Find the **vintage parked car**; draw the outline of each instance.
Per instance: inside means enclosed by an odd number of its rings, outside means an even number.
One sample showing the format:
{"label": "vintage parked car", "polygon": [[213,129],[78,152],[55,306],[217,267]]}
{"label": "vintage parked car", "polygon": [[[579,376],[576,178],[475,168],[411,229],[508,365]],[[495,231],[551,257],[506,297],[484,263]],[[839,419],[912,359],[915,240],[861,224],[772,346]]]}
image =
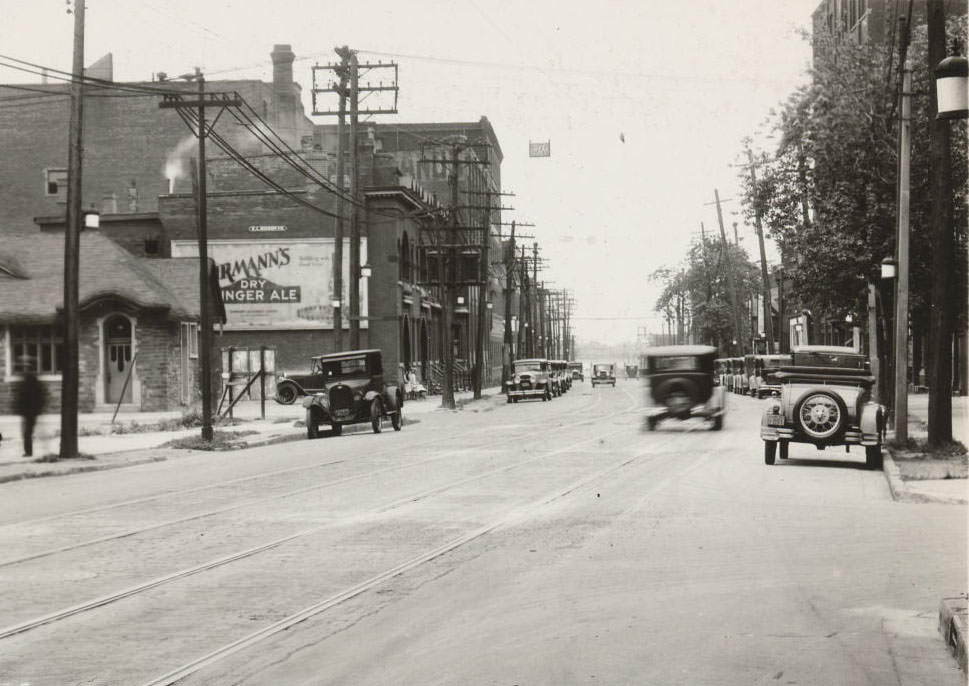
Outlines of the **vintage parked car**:
{"label": "vintage parked car", "polygon": [[584,381],[584,377],[583,364],[581,361],[572,361],[568,363],[568,367],[570,371],[572,380],[579,380],[580,382]]}
{"label": "vintage parked car", "polygon": [[615,369],[615,365],[612,363],[594,363],[591,378],[591,384],[594,388],[597,385],[612,385],[614,388],[616,384]]}
{"label": "vintage parked car", "polygon": [[792,365],[792,355],[774,354],[770,355],[756,355],[755,372],[751,380],[751,394],[759,398],[779,396],[782,386],[775,376],[780,367]]}
{"label": "vintage parked car", "polygon": [[323,391],[325,376],[321,366],[322,355],[311,357],[310,372],[301,374],[290,374],[284,371],[276,378],[276,393],[274,399],[279,403],[285,405],[293,404],[298,397]]}
{"label": "vintage parked car", "polygon": [[567,392],[571,387],[571,375],[568,369],[568,363],[564,360],[550,360],[550,366],[552,371],[553,385],[553,392],[557,387],[557,395],[561,395]]}
{"label": "vintage parked car", "polygon": [[726,388],[715,383],[714,363],[718,350],[712,346],[694,345],[677,345],[651,348],[647,350],[645,375],[648,383],[648,400],[651,406],[646,411],[646,428],[652,432],[661,420],[669,418],[683,420],[695,417],[710,419],[712,430],[722,430],[726,405]]}
{"label": "vintage parked car", "polygon": [[871,399],[871,391],[874,381],[866,356],[847,346],[797,346],[793,351],[791,366],[781,366],[774,375],[781,387],[780,396],[769,401],[761,420],[761,437],[764,442],[764,461],[773,466],[779,447],[780,459],[787,459],[789,444],[795,442],[814,444],[820,451],[829,446],[864,445],[867,467],[874,469],[882,468],[881,444],[885,425],[885,408]]}
{"label": "vintage parked car", "polygon": [[536,358],[514,360],[512,364],[512,378],[505,381],[506,403],[517,403],[520,399],[539,398],[543,401],[551,400],[552,396],[551,367],[549,360]]}
{"label": "vintage parked car", "polygon": [[[341,435],[343,425],[366,422],[370,422],[374,433],[380,433],[382,420],[389,418],[395,431],[401,430],[402,424],[403,390],[390,374],[386,380],[383,372],[381,351],[377,349],[366,349],[327,354],[318,357],[320,369],[323,376],[323,389],[305,397],[302,403],[306,411],[307,437],[311,439]],[[321,425],[328,425],[329,429],[321,430]]]}

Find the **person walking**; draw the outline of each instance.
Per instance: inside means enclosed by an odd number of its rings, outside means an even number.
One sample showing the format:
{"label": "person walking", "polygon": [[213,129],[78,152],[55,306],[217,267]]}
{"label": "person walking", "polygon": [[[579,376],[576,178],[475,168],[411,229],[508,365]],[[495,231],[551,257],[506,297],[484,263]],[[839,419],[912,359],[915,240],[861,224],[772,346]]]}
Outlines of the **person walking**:
{"label": "person walking", "polygon": [[24,457],[32,456],[33,448],[33,435],[37,417],[42,411],[46,402],[46,389],[31,369],[23,373],[23,377],[17,388],[15,399],[16,410],[22,419],[22,432]]}

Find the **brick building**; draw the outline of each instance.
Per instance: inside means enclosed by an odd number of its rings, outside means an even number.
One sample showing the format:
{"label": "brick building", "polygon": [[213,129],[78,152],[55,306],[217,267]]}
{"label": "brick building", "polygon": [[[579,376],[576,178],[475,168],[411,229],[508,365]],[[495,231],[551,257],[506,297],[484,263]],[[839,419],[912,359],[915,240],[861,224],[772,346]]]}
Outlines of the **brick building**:
{"label": "brick building", "polygon": [[[209,143],[207,155],[208,253],[213,262],[226,317],[214,340],[214,349],[274,347],[276,370],[303,370],[312,355],[337,349],[333,327],[333,255],[336,221],[335,136],[327,136],[327,127],[315,127],[303,112],[300,89],[292,77],[293,52],[285,45],[276,45],[272,53],[274,76],[272,85],[256,81],[211,81],[205,91],[237,93],[246,101],[238,118],[230,107],[219,118],[214,133],[230,147],[228,153]],[[474,124],[408,125],[365,131],[360,138],[360,175],[364,206],[361,230],[361,263],[371,262],[374,276],[360,281],[361,346],[383,349],[386,369],[415,364],[424,376],[440,370],[444,339],[439,291],[421,282],[428,272],[426,254],[419,247],[429,212],[442,204],[435,191],[447,186],[447,170],[428,169],[415,162],[418,146],[398,143],[408,130],[411,138],[456,134],[490,139],[496,162],[486,172],[468,165],[458,183],[462,189],[500,189],[500,149],[486,118]],[[192,158],[197,155],[195,136],[173,109],[159,109],[160,96],[88,88],[85,98],[83,206],[101,210],[101,227],[90,239],[106,238],[146,264],[172,264],[198,255],[196,207],[192,184]],[[6,154],[0,161],[0,234],[31,239],[39,235],[63,254],[69,102],[65,85],[40,85],[43,95],[0,85],[0,98],[17,94],[16,105],[0,108],[0,142]],[[464,289],[452,338],[464,365],[470,365],[478,287]],[[22,320],[0,313],[6,381],[16,380],[14,334]],[[158,79],[137,85],[194,95],[196,85]],[[168,405],[191,403],[193,396],[175,391],[183,381],[172,376],[164,396]],[[278,136],[272,149],[251,134],[264,123]],[[500,350],[487,347],[491,382],[500,368]],[[109,57],[86,71],[111,80]],[[344,261],[342,302],[346,302],[350,271]],[[49,301],[35,313],[52,326]],[[161,409],[154,396],[151,402],[131,403],[139,409]],[[103,406],[102,401],[82,398],[82,410]],[[501,332],[501,321],[489,316],[488,330]],[[183,279],[183,286],[197,288],[198,276]],[[44,283],[59,299],[62,284]],[[47,382],[60,383],[57,373],[51,368]],[[157,298],[176,297],[160,288]],[[270,188],[252,170],[272,180]],[[494,218],[479,220],[489,228]],[[144,357],[131,361],[139,369]]]}

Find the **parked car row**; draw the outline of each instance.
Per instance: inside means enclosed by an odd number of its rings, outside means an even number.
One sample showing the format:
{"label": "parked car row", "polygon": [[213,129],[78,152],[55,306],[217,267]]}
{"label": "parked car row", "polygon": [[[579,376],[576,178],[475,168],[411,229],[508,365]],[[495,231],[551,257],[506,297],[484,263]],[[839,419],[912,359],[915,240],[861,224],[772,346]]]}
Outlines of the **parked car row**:
{"label": "parked car row", "polygon": [[760,398],[776,395],[781,389],[773,374],[782,366],[791,364],[791,355],[777,354],[773,355],[749,354],[743,357],[717,358],[714,362],[714,371],[716,383],[724,387],[728,392]]}
{"label": "parked car row", "polygon": [[503,383],[508,403],[516,403],[522,399],[540,399],[545,402],[564,394],[572,387],[573,371],[566,360],[550,360],[543,358],[527,358],[516,360],[512,363],[511,377]]}

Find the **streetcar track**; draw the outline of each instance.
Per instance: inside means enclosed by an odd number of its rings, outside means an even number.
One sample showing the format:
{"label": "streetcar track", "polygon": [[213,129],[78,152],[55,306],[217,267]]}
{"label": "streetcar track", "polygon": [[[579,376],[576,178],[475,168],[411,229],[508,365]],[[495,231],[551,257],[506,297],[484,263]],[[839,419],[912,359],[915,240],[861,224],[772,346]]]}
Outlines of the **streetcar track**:
{"label": "streetcar track", "polygon": [[[19,623],[0,630],[0,640],[8,638],[139,594],[169,583],[205,572],[271,550],[291,541],[309,536],[334,526],[338,522],[327,522],[271,541],[139,584],[127,587],[117,592],[109,594]],[[399,497],[386,504],[373,508],[368,512],[339,520],[339,526],[377,513],[383,513],[469,483],[486,479],[497,474],[509,471],[560,454],[575,451],[579,446],[600,441],[604,438],[622,432],[615,430],[610,432],[592,437],[555,450],[541,453],[509,465],[504,465],[485,472],[455,480],[420,492]],[[646,453],[642,452],[620,464],[621,467]],[[580,426],[597,420],[589,420],[576,425]],[[356,478],[372,476],[371,472]],[[575,488],[570,488],[563,493],[571,492]],[[609,468],[601,473],[609,473]],[[597,472],[591,479],[601,474]]]}
{"label": "streetcar track", "polygon": [[[0,529],[17,526],[32,525],[64,518],[69,518],[87,514],[91,514],[172,497],[216,489],[226,486],[264,478],[268,478],[338,464],[346,460],[333,460],[329,461],[270,471],[179,490],[172,490],[100,506],[28,519],[8,522],[0,524]],[[445,437],[432,439],[407,447],[414,450],[427,448],[453,441],[453,437],[445,435]],[[602,402],[598,395],[589,406],[577,408],[562,414],[565,416],[586,413]],[[483,427],[472,431],[476,433],[492,432],[492,427]],[[494,441],[488,441],[485,445],[493,445]],[[388,448],[387,453],[394,449]]]}
{"label": "streetcar track", "polygon": [[405,573],[472,542],[504,526],[509,526],[522,521],[533,512],[576,491],[594,481],[627,467],[649,451],[641,451],[631,457],[579,479],[544,496],[470,532],[461,535],[433,549],[377,574],[326,599],[302,609],[277,622],[221,647],[146,683],[142,686],[170,686],[210,665],[239,652],[343,603],[401,574]]}
{"label": "streetcar track", "polygon": [[[439,456],[405,464],[399,464],[316,484],[285,492],[161,522],[42,551],[21,557],[0,561],[0,569],[96,545],[127,538],[163,528],[218,515],[272,501],[281,500],[316,490],[327,489],[355,481],[375,477],[393,471],[416,467],[453,458],[460,453],[476,448],[465,446],[461,448]],[[23,522],[20,524],[31,524],[52,519],[73,517],[151,501],[216,488],[235,483],[308,469],[312,469],[342,463],[344,459],[305,467],[299,467],[229,480],[215,484],[161,494],[96,508]],[[520,436],[516,435],[506,439],[488,441],[484,446],[491,447],[519,440]],[[419,449],[442,444],[445,440],[434,440],[412,446]],[[588,412],[587,407],[565,413],[569,415]],[[579,426],[597,421],[590,419],[575,424]],[[635,411],[634,407],[623,412]],[[593,406],[601,401],[597,398]],[[481,431],[491,431],[490,427]]]}

